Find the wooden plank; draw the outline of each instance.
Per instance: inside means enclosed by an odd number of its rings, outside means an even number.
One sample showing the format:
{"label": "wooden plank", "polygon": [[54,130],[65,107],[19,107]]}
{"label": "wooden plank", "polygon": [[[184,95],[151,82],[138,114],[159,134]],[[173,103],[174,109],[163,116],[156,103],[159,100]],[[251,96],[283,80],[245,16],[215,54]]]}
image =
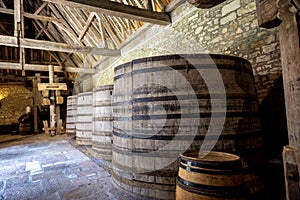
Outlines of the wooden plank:
{"label": "wooden plank", "polygon": [[[53,21],[59,21],[61,20],[53,17],[49,17],[35,14],[24,12],[23,16],[29,18],[37,20],[52,22]],[[15,11],[13,9],[1,8],[0,9],[0,13],[9,14],[13,15]]]}
{"label": "wooden plank", "polygon": [[258,21],[259,26],[265,28],[273,28],[280,25],[281,21],[278,17],[277,15],[278,13],[278,9],[276,4],[276,0],[256,0],[256,9]]}
{"label": "wooden plank", "polygon": [[24,13],[24,17],[31,18],[31,19],[44,21],[51,22],[56,21],[60,22],[62,20],[52,17],[42,16],[40,15],[28,13]]}
{"label": "wooden plank", "polygon": [[168,14],[164,13],[156,12],[135,7],[119,3],[106,0],[101,1],[95,0],[70,0],[66,1],[58,0],[43,0],[49,2],[63,5],[68,6],[75,8],[84,9],[93,12],[97,12],[108,15],[112,15],[140,21],[156,24],[163,25],[167,25],[171,23],[171,20]]}
{"label": "wooden plank", "polygon": [[[92,74],[96,73],[96,70],[92,68],[82,68],[70,67],[54,66],[54,72],[64,72],[81,73]],[[30,71],[48,71],[48,65],[44,65],[28,64],[24,64],[24,69]],[[22,67],[20,63],[14,63],[4,62],[0,62],[0,69],[5,69],[18,70],[22,70]]]}
{"label": "wooden plank", "polygon": [[95,17],[95,14],[94,13],[90,13],[90,14],[89,16],[86,24],[81,32],[81,33],[78,38],[80,40],[82,39],[88,30],[91,25],[91,24]]}
{"label": "wooden plank", "polygon": [[6,6],[2,0],[0,0],[0,5],[4,8],[6,8]]}
{"label": "wooden plank", "polygon": [[13,15],[14,14],[14,10],[13,9],[1,8],[0,9],[0,13],[6,14],[10,14]]}
{"label": "wooden plank", "polygon": [[37,83],[38,91],[49,90],[67,90],[67,86],[66,83]]}
{"label": "wooden plank", "polygon": [[286,200],[295,200],[300,198],[299,184],[300,160],[299,161],[300,153],[300,125],[299,121],[300,117],[300,40],[299,36],[300,32],[299,27],[299,16],[296,16],[300,9],[300,1],[298,0],[289,1],[285,0],[277,0],[278,10],[278,16],[282,21],[279,27],[279,32],[281,55],[282,69],[285,101],[286,113],[288,132],[289,146],[284,148],[283,154],[285,174]]}
{"label": "wooden plank", "polygon": [[48,4],[48,2],[44,2],[34,13],[36,15],[40,13]]}

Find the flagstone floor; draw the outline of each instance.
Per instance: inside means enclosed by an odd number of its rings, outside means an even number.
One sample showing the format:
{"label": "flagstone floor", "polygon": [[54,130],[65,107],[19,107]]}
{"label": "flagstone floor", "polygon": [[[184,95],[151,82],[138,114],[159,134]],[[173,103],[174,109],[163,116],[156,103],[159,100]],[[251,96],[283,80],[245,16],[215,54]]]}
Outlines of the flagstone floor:
{"label": "flagstone floor", "polygon": [[96,200],[106,200],[110,199],[125,200],[141,199],[122,192],[116,189],[113,185],[110,173],[100,166],[72,144],[72,138],[65,135],[52,137],[47,137],[43,134],[22,136],[20,135],[0,135],[0,200],[25,200],[29,199],[38,200],[66,200],[73,199]]}

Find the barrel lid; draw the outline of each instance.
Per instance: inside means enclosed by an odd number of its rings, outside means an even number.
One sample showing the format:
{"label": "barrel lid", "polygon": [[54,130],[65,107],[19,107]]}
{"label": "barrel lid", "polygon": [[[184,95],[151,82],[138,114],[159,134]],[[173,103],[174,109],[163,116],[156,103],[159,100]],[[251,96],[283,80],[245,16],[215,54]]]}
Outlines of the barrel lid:
{"label": "barrel lid", "polygon": [[209,151],[211,152],[203,151],[189,151],[179,155],[184,159],[191,160],[196,161],[196,160],[208,162],[230,162],[239,161],[240,159],[240,157],[236,155],[228,153],[215,151]]}

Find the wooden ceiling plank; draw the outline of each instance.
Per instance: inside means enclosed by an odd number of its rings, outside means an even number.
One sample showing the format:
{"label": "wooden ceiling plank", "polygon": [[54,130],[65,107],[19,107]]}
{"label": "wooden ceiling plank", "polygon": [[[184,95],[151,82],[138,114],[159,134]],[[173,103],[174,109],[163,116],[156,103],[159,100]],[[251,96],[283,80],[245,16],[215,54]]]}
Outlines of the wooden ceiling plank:
{"label": "wooden ceiling plank", "polygon": [[0,0],[0,4],[2,7],[3,8],[7,8],[5,4],[2,0]]}
{"label": "wooden ceiling plank", "polygon": [[13,9],[1,8],[0,9],[0,13],[6,14],[10,14],[13,15],[14,14],[14,10]]}
{"label": "wooden ceiling plank", "polygon": [[121,41],[118,37],[117,35],[113,30],[106,16],[102,15],[101,18],[106,31],[108,32],[109,36],[112,40],[115,47],[114,48],[120,44],[121,42]]}
{"label": "wooden ceiling plank", "polygon": [[36,20],[46,21],[49,22],[56,21],[60,22],[61,20],[56,18],[44,16],[34,14],[28,13],[24,13],[24,17],[30,18]]}
{"label": "wooden ceiling plank", "polygon": [[165,7],[164,3],[160,0],[156,0],[156,2],[161,10],[163,11],[165,8]]}
{"label": "wooden ceiling plank", "polygon": [[38,15],[46,6],[47,8],[48,3],[49,2],[43,2],[43,4],[33,13],[36,15]]}
{"label": "wooden ceiling plank", "polygon": [[[76,21],[79,31],[79,33],[85,28],[83,24],[84,24],[89,20],[90,15],[89,15],[81,10],[77,9],[73,9],[75,13],[72,12],[72,17],[74,21]],[[99,38],[94,32],[94,31],[98,32],[97,30],[93,28],[93,22],[92,20],[89,28],[86,33],[86,36],[84,37],[82,41],[86,44],[90,46],[95,46],[99,47],[99,41],[98,43]],[[93,18],[94,20],[95,13],[91,12],[93,13]],[[93,31],[88,31],[88,30],[92,30]]]}
{"label": "wooden ceiling plank", "polygon": [[103,24],[101,17],[96,13],[96,15],[95,15],[98,21],[99,27],[99,31],[100,29],[103,44],[104,48],[108,48],[107,40]]}
{"label": "wooden ceiling plank", "polygon": [[121,42],[125,40],[124,36],[123,38],[122,30],[120,29],[120,25],[116,23],[114,18],[116,17],[114,16],[107,16],[108,21],[112,29],[114,29],[114,32],[115,30],[117,36],[119,37],[120,41]]}
{"label": "wooden ceiling plank", "polygon": [[108,15],[112,15],[136,20],[155,24],[163,25],[167,25],[171,23],[171,20],[169,15],[165,13],[161,13],[147,10],[115,2],[109,1],[87,0],[70,0],[66,1],[58,0],[44,0],[44,1],[63,5],[67,5],[71,7],[82,9],[85,9],[90,11],[99,12]]}
{"label": "wooden ceiling plank", "polygon": [[47,30],[47,26],[48,27],[46,22],[45,26],[44,24],[43,27],[39,27],[36,22],[33,22],[33,24],[38,32],[38,33],[35,37],[35,39],[38,39],[45,30]]}
{"label": "wooden ceiling plank", "polygon": [[90,27],[92,23],[93,19],[94,21],[95,15],[94,13],[90,13],[89,17],[86,24],[83,29],[81,33],[78,38],[79,40],[83,40],[82,39]]}
{"label": "wooden ceiling plank", "polygon": [[[28,13],[26,12],[22,12],[24,13],[23,16],[29,18],[37,20],[46,21],[50,22],[53,21],[60,21],[59,19],[51,17],[43,16],[35,14]],[[6,14],[10,14],[12,15],[16,12],[12,9],[2,8],[0,8],[0,13]]]}
{"label": "wooden ceiling plank", "polygon": [[[56,9],[53,5],[49,4],[49,7],[56,17],[61,19],[61,23],[53,22],[57,27],[63,31],[64,32],[60,32],[65,35],[64,36],[64,38],[68,43],[70,42],[71,44],[76,41],[77,44],[82,45],[82,43],[78,40],[78,36],[76,34],[66,21],[66,20],[61,14],[58,9]],[[67,10],[63,9],[61,10],[64,12]],[[67,33],[65,34],[63,33]],[[71,39],[68,39],[69,38]]]}

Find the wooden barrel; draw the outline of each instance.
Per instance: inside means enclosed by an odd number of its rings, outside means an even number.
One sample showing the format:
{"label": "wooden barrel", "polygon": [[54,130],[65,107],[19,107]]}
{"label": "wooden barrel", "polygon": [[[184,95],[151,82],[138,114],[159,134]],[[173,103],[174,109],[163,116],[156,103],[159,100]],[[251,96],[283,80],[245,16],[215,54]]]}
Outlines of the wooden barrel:
{"label": "wooden barrel", "polygon": [[226,153],[213,151],[206,153],[203,155],[199,155],[199,151],[189,151],[180,156],[180,163],[176,186],[176,200],[198,199],[207,200],[246,200],[247,195],[243,178],[242,169],[242,165],[239,157],[235,155]]}
{"label": "wooden barrel", "polygon": [[76,127],[76,140],[77,144],[89,146],[92,145],[92,125],[93,109],[92,105],[93,101],[93,93],[91,92],[84,92],[86,93],[81,93],[77,95],[77,106]]}
{"label": "wooden barrel", "polygon": [[19,125],[19,132],[21,135],[32,134],[33,132],[33,126],[32,121],[22,121],[24,122],[20,122]]}
{"label": "wooden barrel", "polygon": [[[187,149],[192,150],[199,150],[204,142],[218,140],[213,150],[236,154],[244,159],[251,167],[260,164],[260,150],[262,146],[262,141],[257,98],[251,66],[249,62],[241,58],[230,56],[210,54],[211,55],[196,54],[194,55],[172,55],[138,59],[115,67],[113,113],[114,120],[113,129],[113,177],[115,185],[122,189],[146,196],[163,199],[171,199],[175,197],[175,188],[178,165],[176,158]],[[214,127],[221,123],[223,117],[225,121],[221,130],[207,134],[210,127]],[[220,92],[220,80],[224,83],[226,95]],[[212,102],[221,102],[212,111]],[[218,72],[221,80],[213,74]],[[213,72],[207,77],[201,76]],[[160,163],[170,163],[164,166]],[[226,107],[227,111],[221,108]]]}
{"label": "wooden barrel", "polygon": [[112,97],[113,85],[106,85],[94,89],[93,94],[93,123],[92,144],[92,148],[94,152],[94,157],[102,159],[107,161],[111,161],[112,153]]}
{"label": "wooden barrel", "polygon": [[76,125],[77,107],[77,95],[73,95],[75,96],[68,96],[67,99],[67,109],[66,126],[66,133],[70,136],[75,136],[76,134]]}

